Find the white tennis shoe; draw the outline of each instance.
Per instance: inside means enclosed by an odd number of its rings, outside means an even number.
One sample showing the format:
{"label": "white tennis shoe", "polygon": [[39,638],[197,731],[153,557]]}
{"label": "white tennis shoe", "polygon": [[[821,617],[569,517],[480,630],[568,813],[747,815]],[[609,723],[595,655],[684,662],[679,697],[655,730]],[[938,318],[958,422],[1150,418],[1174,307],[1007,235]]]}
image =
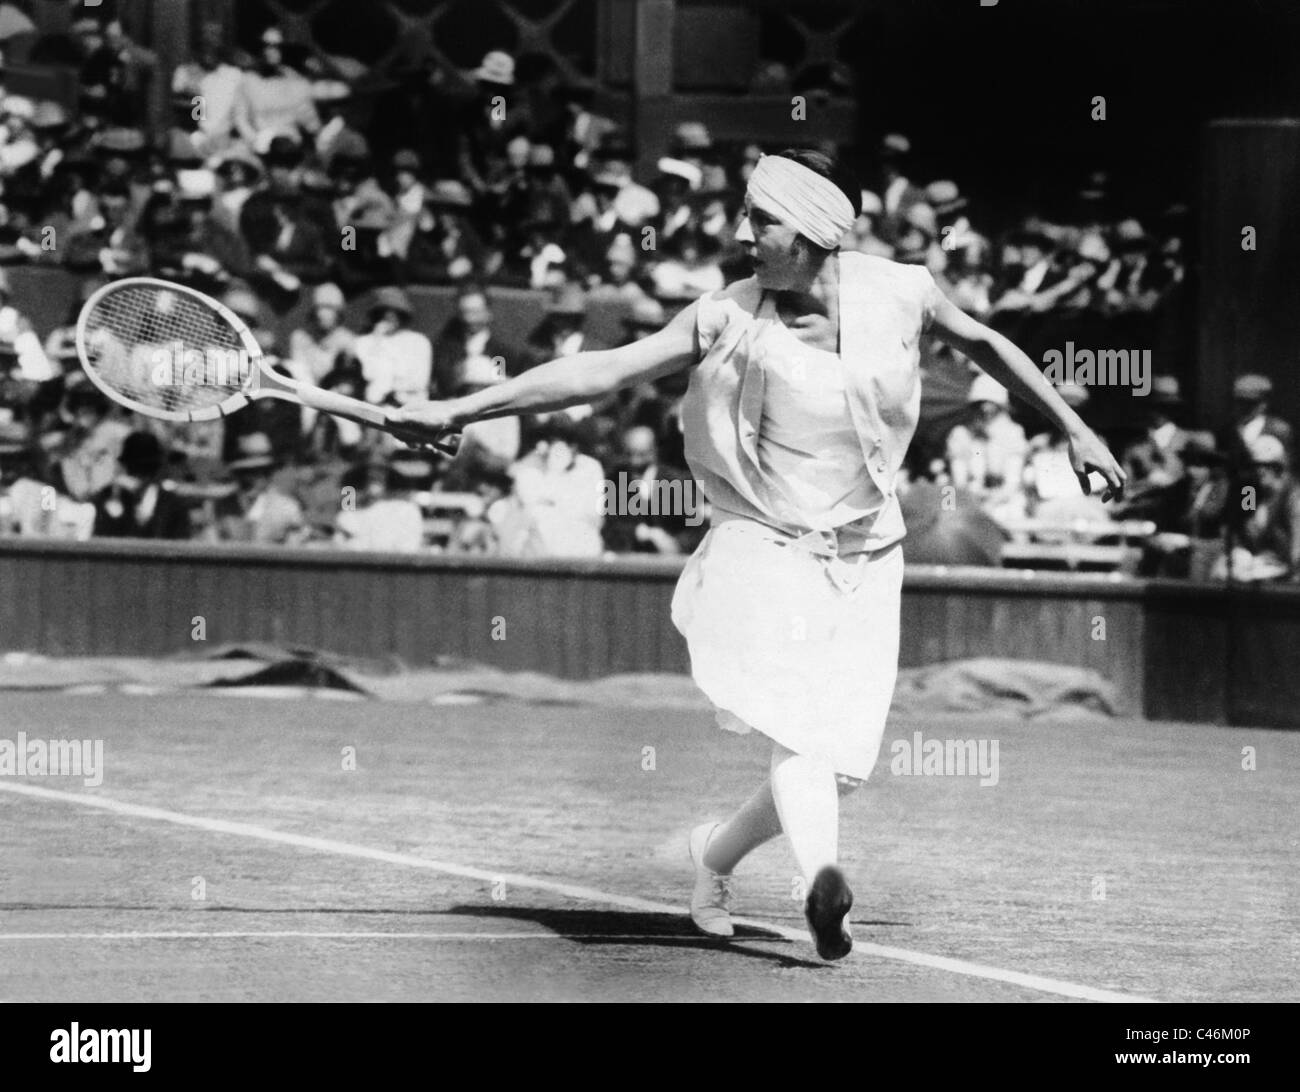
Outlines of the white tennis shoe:
{"label": "white tennis shoe", "polygon": [[732,875],[713,872],[704,865],[705,851],[714,832],[721,826],[721,822],[706,822],[693,829],[689,839],[689,853],[696,870],[696,878],[689,911],[693,922],[702,932],[714,937],[730,937],[735,934],[730,912]]}

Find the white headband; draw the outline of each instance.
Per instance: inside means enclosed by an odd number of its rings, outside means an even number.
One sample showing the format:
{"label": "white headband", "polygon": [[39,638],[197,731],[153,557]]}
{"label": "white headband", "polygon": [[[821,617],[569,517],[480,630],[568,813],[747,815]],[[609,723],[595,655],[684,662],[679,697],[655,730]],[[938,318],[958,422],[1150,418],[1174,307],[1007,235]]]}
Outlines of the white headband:
{"label": "white headband", "polygon": [[764,155],[758,161],[748,183],[748,192],[752,200],[797,230],[817,245],[827,249],[835,249],[855,220],[852,203],[836,184],[807,167],[783,156]]}

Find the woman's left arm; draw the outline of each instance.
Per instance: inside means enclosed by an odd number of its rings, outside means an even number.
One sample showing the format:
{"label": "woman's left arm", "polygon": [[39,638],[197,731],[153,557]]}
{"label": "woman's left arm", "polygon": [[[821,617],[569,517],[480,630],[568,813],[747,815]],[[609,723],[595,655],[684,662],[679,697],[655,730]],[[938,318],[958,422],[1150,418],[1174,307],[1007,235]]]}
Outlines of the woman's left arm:
{"label": "woman's left arm", "polygon": [[1107,488],[1102,500],[1121,499],[1127,475],[1105,444],[1066,403],[1029,357],[1004,336],[967,315],[945,298],[941,297],[935,306],[929,332],[966,355],[988,374],[1031,405],[1057,426],[1069,439],[1070,461],[1085,494],[1091,494],[1088,471],[1096,471],[1106,480]]}

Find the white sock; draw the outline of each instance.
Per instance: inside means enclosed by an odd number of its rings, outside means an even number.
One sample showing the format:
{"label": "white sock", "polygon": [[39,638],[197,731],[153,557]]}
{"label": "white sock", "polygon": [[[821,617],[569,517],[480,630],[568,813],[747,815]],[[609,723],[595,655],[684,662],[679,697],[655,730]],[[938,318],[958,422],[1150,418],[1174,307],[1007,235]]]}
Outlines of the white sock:
{"label": "white sock", "polygon": [[776,744],[773,750],[770,781],[774,803],[783,829],[788,837],[798,866],[809,885],[820,869],[838,861],[838,785],[833,768],[825,761],[796,754]]}

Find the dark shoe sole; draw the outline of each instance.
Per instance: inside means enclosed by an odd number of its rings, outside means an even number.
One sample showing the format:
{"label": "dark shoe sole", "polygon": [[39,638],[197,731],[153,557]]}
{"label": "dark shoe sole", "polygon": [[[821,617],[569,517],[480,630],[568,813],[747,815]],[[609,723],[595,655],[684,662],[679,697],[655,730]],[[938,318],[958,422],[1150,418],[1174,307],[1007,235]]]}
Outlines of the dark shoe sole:
{"label": "dark shoe sole", "polygon": [[826,866],[817,873],[806,900],[805,913],[820,957],[829,961],[840,959],[848,955],[852,949],[852,939],[844,925],[853,903],[853,894],[841,870],[834,866]]}

